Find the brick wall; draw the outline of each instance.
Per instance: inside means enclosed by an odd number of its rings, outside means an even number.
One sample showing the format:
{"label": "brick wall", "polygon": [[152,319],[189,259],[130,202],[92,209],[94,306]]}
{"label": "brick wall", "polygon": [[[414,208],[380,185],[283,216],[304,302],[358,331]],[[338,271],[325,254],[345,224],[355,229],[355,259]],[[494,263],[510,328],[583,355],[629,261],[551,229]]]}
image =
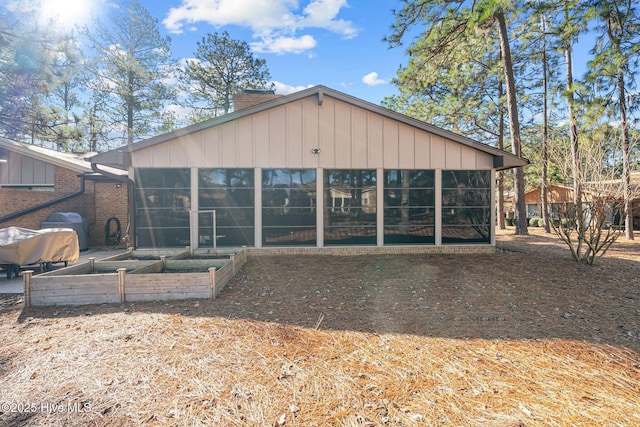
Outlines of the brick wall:
{"label": "brick wall", "polygon": [[[52,212],[76,212],[86,219],[89,227],[89,246],[104,246],[105,242],[104,228],[107,220],[113,216],[117,217],[121,223],[123,237],[128,223],[127,205],[127,185],[123,183],[118,189],[115,182],[92,181],[87,179],[85,183],[85,192],[81,195],[5,222],[0,223],[0,228],[14,226],[38,230]],[[76,192],[81,189],[81,179],[75,171],[56,166],[54,191],[39,191],[17,188],[0,188],[0,217]],[[124,240],[119,246],[125,246]]]}
{"label": "brick wall", "polygon": [[[118,188],[118,184],[113,182],[96,182],[94,195],[95,205],[95,224],[94,231],[90,237],[94,245],[99,246],[104,246],[105,242],[105,227],[108,220],[113,217],[117,218],[120,222],[122,239],[118,246],[126,246],[124,238],[127,231],[128,221],[128,194],[127,185],[123,183]],[[115,231],[115,224],[113,224],[111,231]]]}

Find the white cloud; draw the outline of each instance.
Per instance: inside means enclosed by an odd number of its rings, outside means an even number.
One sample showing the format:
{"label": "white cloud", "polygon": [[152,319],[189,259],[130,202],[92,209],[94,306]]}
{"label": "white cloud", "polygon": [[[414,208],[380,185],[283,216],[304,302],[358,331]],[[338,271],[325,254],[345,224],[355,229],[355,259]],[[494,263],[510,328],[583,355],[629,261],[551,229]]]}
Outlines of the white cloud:
{"label": "white cloud", "polygon": [[251,46],[254,51],[260,53],[271,53],[280,54],[291,53],[298,54],[314,48],[317,44],[315,39],[308,34],[298,38],[292,37],[278,37],[274,39],[265,36],[261,41],[252,43]]}
{"label": "white cloud", "polygon": [[283,83],[275,81],[273,81],[274,86],[276,94],[287,95],[306,89],[313,86],[313,85],[302,86],[302,85],[297,86],[293,86],[287,85]]}
{"label": "white cloud", "polygon": [[202,22],[218,27],[228,25],[237,25],[249,27],[255,30],[263,28],[275,28],[294,21],[290,13],[290,9],[295,8],[297,1],[293,0],[245,0],[241,1],[235,0],[220,0],[216,1],[206,0],[183,0],[178,7],[170,8],[163,23],[170,32],[181,33],[185,24],[191,24]]}
{"label": "white cloud", "polygon": [[190,30],[198,23],[203,23],[217,27],[236,25],[251,28],[257,41],[253,45],[262,52],[285,53],[302,53],[317,46],[314,38],[309,35],[299,35],[295,33],[313,28],[331,31],[345,38],[354,38],[360,30],[350,21],[336,18],[343,8],[348,7],[347,0],[310,0],[301,11],[298,0],[216,0],[181,0],[181,4],[169,10],[163,23],[169,32],[182,33],[185,29]]}
{"label": "white cloud", "polygon": [[376,72],[372,72],[362,77],[362,82],[370,86],[375,86],[385,84],[387,83],[387,81],[383,79],[379,78],[378,73]]}
{"label": "white cloud", "polygon": [[313,27],[320,28],[324,28],[333,32],[340,34],[346,38],[354,38],[357,34],[358,30],[351,22],[336,18],[342,8],[347,6],[346,0],[314,0],[307,5],[304,10],[304,18],[297,23],[303,28]]}

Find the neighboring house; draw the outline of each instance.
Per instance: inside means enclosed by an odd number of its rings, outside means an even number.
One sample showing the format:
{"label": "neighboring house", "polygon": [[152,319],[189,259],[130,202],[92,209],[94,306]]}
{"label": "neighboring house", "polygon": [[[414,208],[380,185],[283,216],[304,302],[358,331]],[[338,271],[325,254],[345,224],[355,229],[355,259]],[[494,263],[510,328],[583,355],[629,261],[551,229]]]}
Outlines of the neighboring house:
{"label": "neighboring house", "polygon": [[94,156],[90,159],[93,164],[124,169],[135,183],[135,247],[150,247],[212,245],[214,209],[217,244],[221,246],[280,247],[322,247],[416,245],[494,245],[495,171],[526,165],[528,160],[322,86],[317,86],[283,97],[254,95],[253,105],[207,121]]}
{"label": "neighboring house", "polygon": [[[573,201],[573,186],[565,184],[548,184],[547,200],[552,210],[559,209],[567,203]],[[535,188],[525,192],[525,201],[527,218],[543,218],[542,200],[540,188]],[[515,196],[511,193],[505,196],[505,215],[509,218],[514,217],[515,205]]]}
{"label": "neighboring house", "polygon": [[[611,203],[621,205],[622,201],[621,191],[622,185],[620,180],[597,182],[588,182],[583,185],[583,199],[587,203],[594,198],[605,199]],[[556,213],[561,211],[566,204],[573,203],[573,186],[569,184],[556,183],[548,185],[547,199],[552,216],[557,216]],[[540,188],[535,188],[525,192],[525,200],[527,212],[527,218],[543,218],[542,199],[542,192]],[[634,220],[634,229],[640,229],[640,172],[633,172],[631,175],[631,186],[633,201],[632,205]],[[514,206],[514,196],[508,193],[505,197],[505,216],[512,217]],[[612,209],[608,222],[619,224],[620,218],[620,214],[616,215],[616,209]]]}
{"label": "neighboring house", "polygon": [[[89,246],[105,246],[105,227],[109,218],[116,217],[120,223],[121,232],[124,237],[128,220],[128,208],[127,183],[123,181],[122,170],[115,177],[95,173],[84,157],[96,153],[63,153],[37,146],[0,138],[0,228],[15,226],[37,230],[52,212],[76,212],[86,219],[89,229]],[[117,228],[113,219],[110,224],[110,231],[114,232]]]}

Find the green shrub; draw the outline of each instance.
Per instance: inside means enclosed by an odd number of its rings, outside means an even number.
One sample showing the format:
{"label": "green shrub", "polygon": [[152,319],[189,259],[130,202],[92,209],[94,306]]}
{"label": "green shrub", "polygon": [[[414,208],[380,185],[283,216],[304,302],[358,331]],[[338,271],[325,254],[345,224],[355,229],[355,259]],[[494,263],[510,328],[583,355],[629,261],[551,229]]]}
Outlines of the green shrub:
{"label": "green shrub", "polygon": [[531,218],[530,217],[528,224],[532,227],[538,227],[539,225],[539,218],[535,217]]}
{"label": "green shrub", "polygon": [[544,227],[545,223],[544,225],[544,218],[539,218],[538,221],[538,226],[540,227]]}
{"label": "green shrub", "polygon": [[514,219],[512,218],[505,218],[505,222],[506,226],[513,226],[514,224]]}

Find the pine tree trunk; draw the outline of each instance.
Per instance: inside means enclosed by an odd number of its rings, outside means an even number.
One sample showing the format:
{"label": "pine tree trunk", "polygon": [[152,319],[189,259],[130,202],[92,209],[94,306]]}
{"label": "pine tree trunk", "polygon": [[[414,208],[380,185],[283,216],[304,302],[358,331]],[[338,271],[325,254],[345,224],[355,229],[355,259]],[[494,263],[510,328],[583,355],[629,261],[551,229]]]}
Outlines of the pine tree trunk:
{"label": "pine tree trunk", "polygon": [[[514,74],[505,17],[501,11],[497,11],[494,15],[498,23],[500,46],[503,59],[503,66],[505,77],[507,100],[507,107],[510,126],[510,133],[513,154],[520,157],[522,153],[520,130],[518,112]],[[525,182],[524,167],[516,167],[514,171],[515,203],[515,235],[524,235],[528,234],[528,227],[526,215],[525,192]]]}
{"label": "pine tree trunk", "polygon": [[572,157],[573,186],[574,190],[574,204],[576,205],[576,209],[581,209],[582,197],[582,190],[579,157],[579,150],[577,128],[577,122],[574,114],[573,107],[574,102],[573,89],[572,60],[572,51],[570,41],[567,39],[565,48],[567,83],[568,111],[570,126],[570,138]]}
{"label": "pine tree trunk", "polygon": [[[500,230],[504,230],[506,228],[505,223],[504,200],[504,171],[499,171],[498,174],[498,226]],[[503,151],[504,147],[504,132],[505,128],[504,113],[504,107],[502,103],[499,103],[498,132],[498,148]],[[502,80],[499,80],[498,85],[498,98],[502,98],[503,94],[503,84]]]}
{"label": "pine tree trunk", "polygon": [[629,240],[634,240],[633,208],[631,190],[630,157],[630,150],[631,146],[627,122],[627,108],[625,96],[625,85],[623,72],[621,68],[618,73],[618,95],[620,104],[621,122],[623,145],[623,188],[624,208],[626,213],[625,226],[625,237]]}
{"label": "pine tree trunk", "polygon": [[542,55],[543,77],[543,124],[541,160],[542,164],[541,189],[542,214],[544,221],[544,228],[546,233],[551,233],[550,224],[548,198],[548,131],[549,127],[548,108],[548,72],[546,36],[546,24],[544,16],[542,20],[543,48]]}

